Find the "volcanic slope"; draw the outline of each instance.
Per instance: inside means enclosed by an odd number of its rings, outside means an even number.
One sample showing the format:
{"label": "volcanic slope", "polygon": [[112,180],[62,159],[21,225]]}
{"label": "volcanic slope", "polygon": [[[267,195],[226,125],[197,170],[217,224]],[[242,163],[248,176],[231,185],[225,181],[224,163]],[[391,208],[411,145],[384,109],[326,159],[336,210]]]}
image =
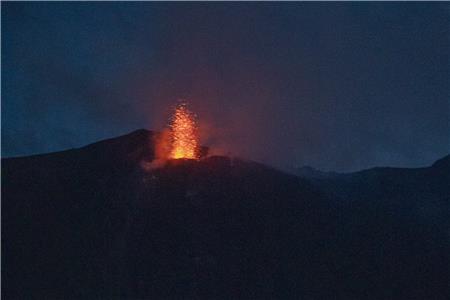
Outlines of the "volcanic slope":
{"label": "volcanic slope", "polygon": [[[103,141],[81,148],[55,153],[2,160],[2,292],[5,299],[81,299],[104,298],[129,299],[204,299],[227,298],[249,299],[274,298],[386,298],[402,296],[436,298],[448,296],[445,283],[448,278],[448,254],[443,251],[448,244],[440,230],[426,229],[426,234],[413,234],[421,225],[420,220],[400,220],[389,227],[372,218],[367,230],[359,224],[358,231],[372,235],[375,240],[368,245],[367,237],[359,234],[353,239],[351,221],[367,215],[373,207],[346,211],[335,199],[303,179],[254,162],[226,157],[210,157],[199,160],[171,160],[163,167],[149,170],[141,167],[154,159],[153,131],[139,130],[127,135]],[[381,233],[393,231],[400,241],[383,238],[376,230],[381,227]],[[413,254],[404,253],[406,245],[413,245]],[[388,207],[376,214],[390,214]],[[410,272],[424,270],[421,274]]]}

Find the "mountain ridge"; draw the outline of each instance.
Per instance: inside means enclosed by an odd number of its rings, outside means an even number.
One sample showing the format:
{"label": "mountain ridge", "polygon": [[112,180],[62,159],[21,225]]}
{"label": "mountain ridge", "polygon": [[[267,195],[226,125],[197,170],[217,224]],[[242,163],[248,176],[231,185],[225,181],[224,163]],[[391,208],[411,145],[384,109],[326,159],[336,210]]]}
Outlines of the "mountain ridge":
{"label": "mountain ridge", "polygon": [[448,237],[450,203],[448,187],[444,184],[450,172],[444,160],[425,170],[393,172],[384,170],[322,180],[301,178],[252,161],[214,156],[198,160],[171,160],[164,167],[148,170],[142,168],[140,162],[154,159],[152,131],[138,130],[129,134],[63,152],[22,158],[2,159],[2,279],[3,295],[7,298],[28,298],[32,299],[65,298],[153,299],[186,298],[202,299],[221,298],[253,299],[258,298],[378,298],[440,299],[450,295],[447,285],[450,241]]}

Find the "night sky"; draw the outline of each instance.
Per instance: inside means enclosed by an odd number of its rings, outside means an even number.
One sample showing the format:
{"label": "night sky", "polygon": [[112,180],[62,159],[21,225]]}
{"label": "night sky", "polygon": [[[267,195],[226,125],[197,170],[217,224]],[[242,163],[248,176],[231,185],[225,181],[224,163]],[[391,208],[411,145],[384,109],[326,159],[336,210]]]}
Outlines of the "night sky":
{"label": "night sky", "polygon": [[171,106],[180,98],[186,99],[199,118],[203,144],[210,145],[215,152],[239,156],[281,167],[308,165],[324,170],[351,171],[376,166],[418,167],[427,165],[450,152],[450,3],[292,3],[172,3],[90,2],[64,3],[2,2],[2,156],[18,156],[68,149],[127,133],[140,128],[159,130],[164,126]]}

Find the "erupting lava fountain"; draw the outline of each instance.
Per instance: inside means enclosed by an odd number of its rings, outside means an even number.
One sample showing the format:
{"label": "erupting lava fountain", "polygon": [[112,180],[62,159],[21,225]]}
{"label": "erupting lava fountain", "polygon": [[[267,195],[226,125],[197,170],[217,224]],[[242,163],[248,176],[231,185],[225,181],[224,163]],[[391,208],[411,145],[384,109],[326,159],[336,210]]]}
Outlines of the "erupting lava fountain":
{"label": "erupting lava fountain", "polygon": [[171,146],[170,158],[175,159],[199,159],[199,139],[196,119],[196,115],[188,109],[186,103],[182,102],[176,106],[175,110],[170,123],[172,145]]}

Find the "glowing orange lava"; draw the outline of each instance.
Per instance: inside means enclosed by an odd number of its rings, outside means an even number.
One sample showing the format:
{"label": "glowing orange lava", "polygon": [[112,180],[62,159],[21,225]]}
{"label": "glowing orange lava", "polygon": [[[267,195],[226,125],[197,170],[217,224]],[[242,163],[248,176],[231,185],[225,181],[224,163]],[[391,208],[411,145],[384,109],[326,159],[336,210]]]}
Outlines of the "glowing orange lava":
{"label": "glowing orange lava", "polygon": [[186,103],[180,103],[176,108],[170,124],[172,135],[172,145],[171,149],[170,158],[175,159],[179,159],[183,158],[188,159],[198,159],[198,151],[199,143],[197,127],[196,118],[195,114],[188,110]]}

